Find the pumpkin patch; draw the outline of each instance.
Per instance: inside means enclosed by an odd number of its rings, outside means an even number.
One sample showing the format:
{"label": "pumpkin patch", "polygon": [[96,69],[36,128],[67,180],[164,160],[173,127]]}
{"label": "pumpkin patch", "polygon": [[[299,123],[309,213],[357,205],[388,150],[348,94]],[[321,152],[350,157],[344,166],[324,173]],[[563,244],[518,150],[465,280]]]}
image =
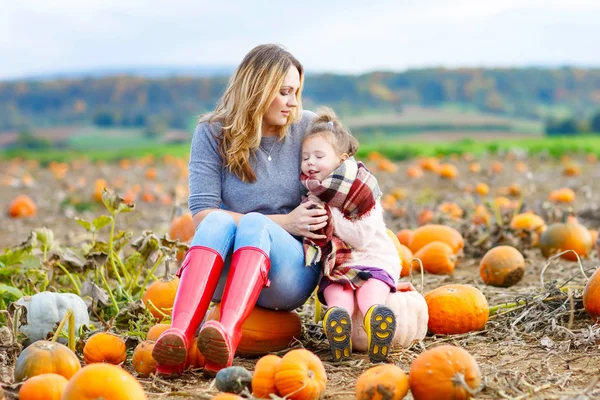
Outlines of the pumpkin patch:
{"label": "pumpkin patch", "polygon": [[[368,339],[361,310],[356,304],[352,312],[352,360],[332,363],[320,320],[326,306],[316,302],[314,294],[295,312],[254,308],[242,327],[242,339],[230,370],[223,370],[218,381],[202,377],[206,360],[192,337],[179,379],[163,377],[152,353],[154,343],[171,324],[173,303],[179,283],[171,266],[184,255],[196,230],[185,203],[188,197],[188,159],[172,156],[124,157],[113,162],[87,159],[49,163],[1,159],[0,195],[5,201],[3,247],[0,256],[0,358],[13,359],[15,368],[2,377],[6,398],[31,398],[30,392],[44,393],[45,398],[109,399],[210,398],[224,399],[261,398],[313,399],[322,398],[395,399],[461,398],[494,396],[556,398],[582,393],[597,396],[591,380],[600,365],[596,359],[596,330],[600,315],[598,261],[595,193],[600,193],[600,184],[590,178],[595,166],[576,154],[563,164],[552,157],[505,152],[493,153],[449,154],[397,162],[383,155],[358,155],[380,181],[387,236],[401,260],[400,277],[385,295],[385,303],[394,313],[397,322],[388,363],[379,365],[368,362]],[[27,195],[35,207],[33,218],[11,217],[9,204],[20,195]],[[219,318],[220,304],[212,304],[204,320]]]}

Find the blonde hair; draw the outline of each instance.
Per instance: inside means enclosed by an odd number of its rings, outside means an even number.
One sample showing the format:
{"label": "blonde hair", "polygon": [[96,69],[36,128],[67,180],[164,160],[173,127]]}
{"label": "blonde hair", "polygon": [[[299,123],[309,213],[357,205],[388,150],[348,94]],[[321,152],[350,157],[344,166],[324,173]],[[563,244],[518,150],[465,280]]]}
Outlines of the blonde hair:
{"label": "blonde hair", "polygon": [[213,112],[201,116],[199,122],[220,122],[222,126],[222,132],[219,138],[219,151],[224,161],[224,166],[244,182],[256,182],[256,176],[250,165],[250,153],[259,147],[262,136],[263,115],[268,111],[270,105],[277,95],[291,66],[296,66],[300,76],[300,83],[297,94],[297,106],[292,108],[288,119],[285,125],[275,127],[279,141],[284,138],[290,125],[300,119],[302,114],[301,94],[304,81],[304,69],[300,62],[280,45],[272,44],[263,44],[252,49],[244,58],[233,74],[224,93]]}
{"label": "blonde hair", "polygon": [[303,139],[303,143],[311,137],[322,137],[330,143],[339,154],[347,153],[350,158],[358,151],[359,143],[357,139],[353,136],[348,128],[344,126],[338,118],[333,110],[327,107],[321,107],[316,112],[317,116],[313,121]]}

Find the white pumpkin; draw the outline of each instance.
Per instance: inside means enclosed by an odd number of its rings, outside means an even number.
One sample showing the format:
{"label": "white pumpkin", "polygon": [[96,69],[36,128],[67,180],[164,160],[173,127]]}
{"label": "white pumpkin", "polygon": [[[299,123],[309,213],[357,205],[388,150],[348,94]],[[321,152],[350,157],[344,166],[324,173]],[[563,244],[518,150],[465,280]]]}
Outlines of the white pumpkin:
{"label": "white pumpkin", "polygon": [[[424,298],[410,283],[400,282],[397,286],[398,291],[394,293],[390,293],[386,300],[386,305],[393,310],[397,321],[397,326],[392,345],[394,347],[409,347],[412,343],[423,339],[427,333],[428,321],[428,311],[427,304]],[[353,320],[352,345],[354,351],[368,351],[368,341],[364,325],[364,317],[356,305],[353,315]]]}
{"label": "white pumpkin", "polygon": [[36,294],[32,296],[25,296],[14,302],[18,305],[24,306],[27,310],[27,324],[20,325],[19,330],[26,335],[30,342],[34,342],[38,340],[44,340],[49,332],[54,332],[58,324],[64,316],[68,308],[72,309],[74,315],[76,336],[81,325],[89,325],[90,323],[87,307],[82,298],[75,294],[69,293],[57,293],[45,291]]}

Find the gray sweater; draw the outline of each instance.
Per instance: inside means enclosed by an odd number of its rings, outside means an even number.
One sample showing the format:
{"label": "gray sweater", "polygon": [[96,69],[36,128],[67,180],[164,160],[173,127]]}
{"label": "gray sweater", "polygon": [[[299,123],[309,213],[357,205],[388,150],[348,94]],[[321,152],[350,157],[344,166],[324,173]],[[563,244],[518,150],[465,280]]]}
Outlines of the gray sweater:
{"label": "gray sweater", "polygon": [[[305,110],[300,121],[291,125],[284,139],[278,143],[276,137],[262,137],[260,147],[250,157],[252,167],[256,175],[256,182],[244,183],[236,176],[231,174],[224,165],[218,150],[218,137],[221,132],[221,124],[204,122],[197,125],[192,141],[189,166],[189,190],[188,207],[193,215],[202,210],[219,208],[244,214],[251,212],[258,212],[264,214],[287,214],[300,204],[302,195],[307,191],[300,182],[301,142],[306,130],[316,114]],[[273,160],[268,161],[268,152]]]}

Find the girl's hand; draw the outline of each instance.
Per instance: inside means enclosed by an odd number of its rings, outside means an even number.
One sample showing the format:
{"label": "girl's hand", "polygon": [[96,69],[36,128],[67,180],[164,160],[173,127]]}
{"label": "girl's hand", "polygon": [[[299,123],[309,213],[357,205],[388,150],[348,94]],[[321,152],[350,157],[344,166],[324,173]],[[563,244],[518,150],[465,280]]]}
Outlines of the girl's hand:
{"label": "girl's hand", "polygon": [[319,208],[321,207],[311,208],[317,205],[313,201],[309,201],[302,203],[287,215],[288,219],[286,230],[291,234],[297,236],[303,236],[312,239],[325,239],[326,235],[321,235],[314,233],[316,231],[326,226],[328,217],[327,217],[325,208]]}

